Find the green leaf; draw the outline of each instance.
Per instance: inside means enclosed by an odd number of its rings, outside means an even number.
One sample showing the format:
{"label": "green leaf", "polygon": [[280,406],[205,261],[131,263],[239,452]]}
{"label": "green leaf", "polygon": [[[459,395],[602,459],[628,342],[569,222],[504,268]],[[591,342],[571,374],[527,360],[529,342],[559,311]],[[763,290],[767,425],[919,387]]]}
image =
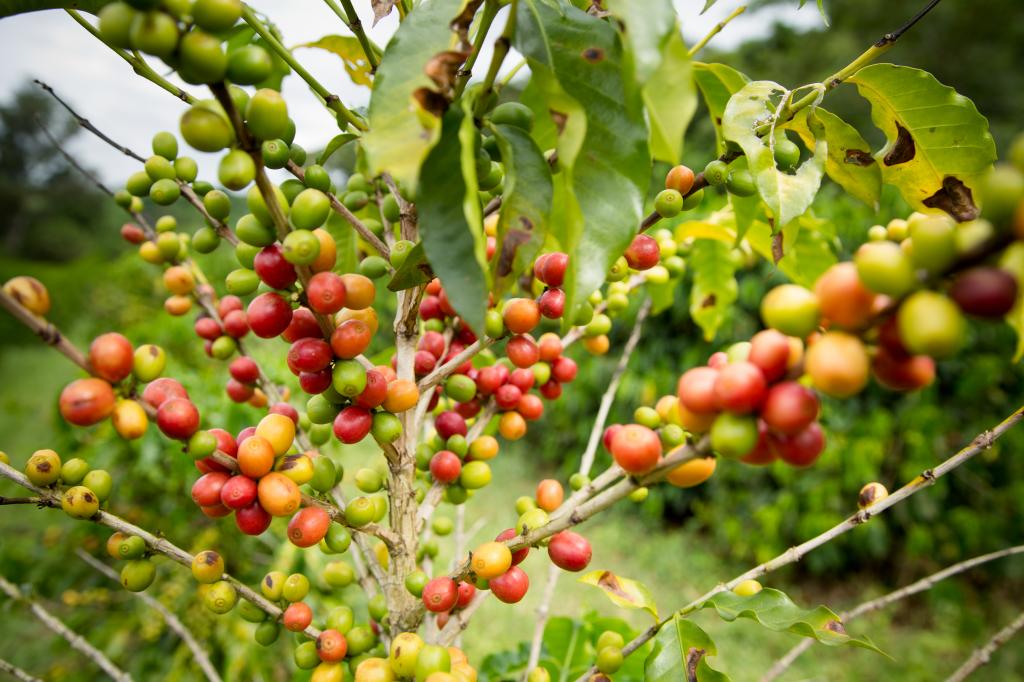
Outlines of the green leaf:
{"label": "green leaf", "polygon": [[680,162],[682,156],[684,135],[696,111],[697,96],[690,57],[679,33],[676,29],[670,35],[664,48],[661,63],[642,88],[642,96],[648,115],[650,130],[650,148],[653,158],[675,165]]}
{"label": "green leaf", "polygon": [[338,213],[332,211],[329,216],[326,225],[327,230],[335,240],[336,246],[336,260],[334,270],[338,272],[355,272],[358,264],[358,239],[354,228]]}
{"label": "green leaf", "polygon": [[113,0],[89,0],[59,1],[37,0],[0,0],[0,18],[28,12],[51,9],[71,9],[95,14],[105,5]]}
{"label": "green leaf", "polygon": [[[817,0],[817,7],[820,15],[825,26],[828,27],[830,26],[830,22],[827,14],[824,7],[824,0]],[[802,9],[808,0],[800,0],[799,4],[798,9]]]}
{"label": "green leaf", "polygon": [[594,570],[577,579],[581,583],[597,587],[602,590],[611,601],[621,607],[646,610],[656,619],[658,618],[656,605],[650,592],[645,585],[637,581],[617,576],[610,571]]}
{"label": "green leaf", "polygon": [[[769,144],[772,136],[760,137],[755,130],[774,115],[788,91],[776,83],[769,81],[754,81],[746,85],[729,99],[723,119],[723,135],[740,146],[746,155],[749,166],[756,180],[760,196],[772,213],[777,225],[784,225],[800,215],[810,206],[820,186],[827,154],[827,143],[817,134],[812,157],[801,164],[793,174],[780,171],[776,166],[773,151]],[[797,117],[806,120],[807,127],[820,129],[813,117],[813,110],[809,108],[798,112]]]}
{"label": "green leaf", "polygon": [[749,78],[740,72],[725,64],[693,62],[693,75],[696,83],[703,97],[716,133],[719,155],[725,150],[725,141],[722,135],[722,120],[726,106],[733,94],[741,89],[749,82]]}
{"label": "green leaf", "polygon": [[[728,201],[733,210],[736,230],[736,244],[739,244],[755,221],[760,220],[766,222],[767,217],[764,203],[758,194],[743,197],[727,192]],[[731,166],[736,169],[748,168],[748,163],[746,157],[740,157],[732,162]]]}
{"label": "green leaf", "polygon": [[622,24],[622,34],[627,50],[631,57],[637,80],[642,83],[647,81],[663,61],[663,54],[668,38],[679,30],[676,20],[676,11],[671,0],[646,0],[640,3],[633,0],[607,0],[605,5],[612,16]]}
{"label": "green leaf", "polygon": [[707,12],[717,1],[718,0],[705,0],[705,4],[703,10],[702,8],[701,14],[703,14]]}
{"label": "green leaf", "polygon": [[527,58],[533,75],[543,93],[550,117],[559,123],[558,149],[560,172],[555,177],[553,232],[570,259],[566,285],[567,311],[602,284],[607,272],[629,244],[639,226],[650,170],[647,136],[638,93],[623,63],[623,50],[620,37],[609,23],[561,2],[555,7],[539,0],[522,0],[518,6],[515,48]]}
{"label": "green leaf", "polygon": [[388,290],[396,292],[420,285],[429,283],[434,278],[434,273],[427,260],[422,241],[410,251],[402,265],[396,271],[387,285]]}
{"label": "green leaf", "polygon": [[341,133],[332,138],[318,158],[317,163],[323,166],[331,156],[343,146],[349,142],[358,138],[358,135],[351,133]]}
{"label": "green leaf", "polygon": [[886,136],[887,144],[874,155],[880,164],[883,181],[898,187],[905,200],[918,210],[942,210],[961,221],[975,219],[979,212],[973,196],[980,178],[996,159],[996,149],[985,119],[970,100],[937,81],[931,74],[918,69],[888,64],[876,64],[861,69],[848,79],[871,104],[873,122]]}
{"label": "green leaf", "polygon": [[656,315],[672,307],[675,299],[675,295],[679,282],[677,279],[671,279],[663,283],[654,283],[648,282],[647,287],[649,295],[652,301],[652,307],[651,314]]}
{"label": "green leaf", "polygon": [[[783,257],[775,264],[792,282],[810,288],[827,269],[837,262],[838,258],[832,247],[833,236],[825,231],[825,222],[806,214],[800,218],[783,227],[781,232],[783,240]],[[772,245],[773,236],[770,226],[763,222],[755,222],[745,237],[757,253],[770,262],[775,261]]]}
{"label": "green leaf", "polygon": [[[879,165],[870,153],[870,145],[855,128],[834,114],[819,107],[816,111],[818,121],[822,124],[828,152],[825,167],[828,176],[850,194],[863,201],[876,210],[881,190],[882,174]],[[785,126],[796,132],[808,148],[814,145],[816,139],[804,117],[799,117]]]}
{"label": "green leaf", "polygon": [[687,619],[676,615],[659,630],[654,641],[654,647],[645,662],[644,677],[645,682],[676,682],[682,679],[698,682],[729,682],[729,677],[711,667],[707,661],[708,657],[717,655],[716,646],[709,636],[699,627]]}
{"label": "green leaf", "polygon": [[372,87],[371,66],[359,41],[353,36],[329,35],[323,37],[316,41],[297,45],[296,48],[318,48],[334,54],[341,58],[346,72],[354,84]]}
{"label": "green leaf", "polygon": [[[1012,309],[1006,316],[1006,322],[1013,328],[1017,335],[1017,343],[1013,359],[1014,363],[1019,362],[1024,355],[1024,286],[1019,286],[1016,301]],[[1010,245],[1000,258],[999,267],[1011,272],[1019,283],[1024,282],[1024,242],[1017,241]]]}
{"label": "green leaf", "polygon": [[496,256],[491,263],[491,273],[495,286],[495,295],[498,296],[507,284],[520,274],[528,270],[546,238],[553,199],[553,187],[550,166],[528,133],[514,126],[500,125],[493,128],[505,169],[504,188],[496,235]]}
{"label": "green leaf", "polygon": [[452,107],[443,117],[441,138],[424,160],[421,184],[417,206],[422,244],[430,265],[439,278],[455,310],[474,330],[482,330],[489,292],[485,253],[486,244],[483,231],[476,179],[474,141],[477,134],[473,120],[460,108]]}
{"label": "green leaf", "polygon": [[738,286],[734,276],[736,266],[730,254],[731,249],[730,245],[722,241],[711,239],[699,239],[694,242],[692,253],[688,261],[692,267],[693,283],[691,290],[690,313],[693,320],[703,331],[706,342],[713,340],[718,330],[725,320],[731,306],[738,296]]}
{"label": "green leaf", "polygon": [[416,188],[421,164],[429,151],[437,143],[441,130],[441,119],[437,113],[424,107],[424,100],[416,97],[432,91],[433,83],[423,69],[433,56],[448,49],[454,37],[448,24],[461,8],[461,0],[430,0],[419,5],[400,25],[385,50],[378,68],[368,110],[369,131],[363,138],[369,172],[374,176],[386,171],[407,188]]}
{"label": "green leaf", "polygon": [[838,616],[824,605],[810,610],[801,609],[783,592],[768,587],[751,596],[740,596],[729,590],[719,592],[701,607],[714,609],[720,617],[729,622],[742,618],[750,619],[773,631],[786,631],[812,638],[828,646],[849,645],[859,647],[882,653],[868,638],[855,638],[848,635]]}
{"label": "green leaf", "polygon": [[564,617],[557,617],[549,620],[545,627],[543,638],[545,667],[553,674],[553,679],[572,680],[584,673],[593,662],[593,655],[588,652],[588,638],[584,625],[576,620]]}

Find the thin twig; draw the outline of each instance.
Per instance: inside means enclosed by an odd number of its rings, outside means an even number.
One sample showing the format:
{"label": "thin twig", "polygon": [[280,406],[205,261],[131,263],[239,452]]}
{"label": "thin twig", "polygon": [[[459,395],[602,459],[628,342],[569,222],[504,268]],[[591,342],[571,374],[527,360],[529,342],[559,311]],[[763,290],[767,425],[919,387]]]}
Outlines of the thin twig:
{"label": "thin twig", "polygon": [[[206,678],[212,682],[221,682],[221,677],[211,662],[207,653],[180,619],[155,598],[144,592],[137,592],[133,595],[139,598],[151,608],[158,612],[170,629],[178,635],[194,656],[197,664],[203,672]],[[78,557],[93,568],[115,582],[120,583],[120,578],[117,572],[80,548],[76,548],[75,552]]]}
{"label": "thin twig", "polygon": [[[743,581],[757,578],[800,560],[808,553],[857,527],[918,492],[932,485],[940,478],[989,448],[1000,437],[1024,418],[1024,407],[1021,407],[993,428],[978,435],[967,446],[935,467],[924,471],[914,479],[896,491],[865,509],[860,510],[835,526],[774,558],[753,568],[729,581],[719,585],[644,631],[623,648],[623,654],[628,655],[653,638],[661,627],[677,614],[683,616],[702,608],[705,603],[719,593],[733,588]],[[578,678],[576,682],[582,682],[597,669],[592,667],[589,672]]]}
{"label": "thin twig", "polygon": [[379,62],[377,51],[369,40],[351,0],[341,0],[344,10],[333,0],[324,0],[328,6],[346,25],[353,33],[359,42],[369,65],[371,74],[375,73]]}
{"label": "thin twig", "polygon": [[[643,325],[652,307],[652,301],[648,298],[644,302],[637,314],[632,330],[600,402],[599,409],[590,433],[587,445],[581,458],[578,474],[588,476],[593,464],[610,409],[630,359],[641,338]],[[527,665],[523,675],[524,680],[537,665],[540,657],[545,627],[550,614],[550,606],[561,571],[557,566],[551,563],[542,597],[535,611],[536,617]]]}
{"label": "thin twig", "polygon": [[6,672],[16,679],[22,682],[44,682],[18,667],[3,659],[0,659],[0,671]]}
{"label": "thin twig", "polygon": [[85,371],[91,375],[93,371],[86,355],[64,336],[56,326],[45,319],[37,316],[24,307],[15,299],[5,292],[0,291],[0,305],[47,344],[53,347]]}
{"label": "thin twig", "polygon": [[1018,632],[1024,628],[1024,611],[1009,624],[997,632],[986,644],[974,651],[967,661],[951,675],[947,678],[946,682],[961,682],[989,662],[993,653],[1006,643]]}
{"label": "thin twig", "polygon": [[33,615],[49,629],[67,641],[69,645],[94,662],[111,678],[120,682],[132,682],[131,676],[116,665],[104,654],[75,632],[35,600],[25,595],[17,586],[0,576],[0,589],[8,595],[12,600],[22,602],[32,611]]}
{"label": "thin twig", "polygon": [[[839,614],[839,618],[844,624],[857,617],[883,608],[897,601],[930,589],[939,582],[975,567],[1001,558],[1024,553],[1024,545],[1018,545],[994,552],[972,558],[952,565],[917,581],[880,597],[864,602],[852,609]],[[761,677],[760,682],[770,682],[774,680],[793,664],[795,660],[814,644],[816,640],[809,638],[804,638],[782,657]]]}
{"label": "thin twig", "polygon": [[746,11],[748,6],[744,5],[737,8],[725,18],[719,22],[697,43],[689,50],[688,55],[691,59],[702,49],[719,33],[732,21]]}
{"label": "thin twig", "polygon": [[[128,535],[136,535],[143,539],[149,551],[164,555],[190,570],[194,556],[163,537],[154,534],[124,519],[109,512],[101,510],[88,520]],[[61,500],[58,492],[38,487],[31,483],[24,474],[0,461],[0,477],[8,479],[22,487],[40,495],[48,508],[61,509]],[[282,616],[282,609],[265,598],[231,575],[226,573],[221,578],[231,584],[240,595],[268,614],[272,619],[277,620]],[[311,626],[303,631],[314,640],[321,632],[317,629]]]}

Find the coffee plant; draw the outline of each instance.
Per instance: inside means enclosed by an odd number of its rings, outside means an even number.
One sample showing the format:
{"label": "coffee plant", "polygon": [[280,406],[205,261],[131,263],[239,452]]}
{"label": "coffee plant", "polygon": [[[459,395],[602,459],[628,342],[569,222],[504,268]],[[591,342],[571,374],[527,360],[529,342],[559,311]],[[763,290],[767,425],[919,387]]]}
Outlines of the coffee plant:
{"label": "coffee plant", "polygon": [[[801,605],[758,581],[915,494],[983,451],[1024,417],[1020,409],[942,462],[890,492],[882,482],[867,482],[845,521],[728,581],[708,577],[708,592],[687,604],[657,602],[645,585],[592,562],[583,523],[622,500],[643,500],[650,486],[698,487],[720,467],[813,466],[825,447],[819,396],[850,399],[872,382],[898,392],[918,391],[934,381],[937,364],[959,353],[972,324],[1007,324],[1024,340],[1024,137],[1001,165],[985,119],[972,102],[926,72],[878,60],[940,2],[934,0],[835,74],[806,86],[752,80],[729,66],[695,59],[726,21],[697,45],[686,47],[670,0],[372,0],[373,16],[399,15],[398,31],[383,48],[369,39],[350,0],[324,0],[350,31],[301,46],[337,54],[353,83],[372,89],[367,109],[352,109],[307,71],[272,21],[239,0],[2,2],[5,14],[58,6],[141,76],[180,101],[180,130],[156,133],[146,154],[122,146],[40,83],[85,128],[139,163],[111,199],[129,215],[120,235],[163,277],[166,315],[188,316],[229,401],[254,407],[252,423],[236,434],[202,414],[188,386],[168,373],[168,354],[155,339],[130,339],[112,330],[79,350],[47,319],[51,298],[45,283],[24,275],[5,282],[0,300],[6,310],[84,371],[58,398],[63,420],[82,429],[109,421],[120,438],[136,441],[154,425],[197,469],[190,493],[198,514],[241,533],[330,557],[316,575],[269,570],[258,585],[244,584],[227,570],[241,560],[208,547],[194,554],[119,515],[113,475],[70,453],[46,449],[0,456],[0,475],[29,493],[0,502],[50,508],[111,529],[104,562],[82,552],[93,566],[141,594],[159,578],[155,559],[162,556],[192,572],[198,599],[216,615],[234,611],[251,624],[252,646],[271,646],[285,630],[294,633],[294,662],[317,682],[528,680],[726,680],[713,661],[743,653],[722,650],[687,616],[708,608],[727,621],[742,618],[805,638],[766,675],[776,677],[812,642],[880,650],[845,623],[978,564],[1022,551],[1018,546],[962,563],[845,614]],[[539,481],[533,494],[509,497],[505,531],[472,547],[462,522],[476,491],[493,483],[489,462],[571,396],[579,354],[605,355],[616,323],[631,331],[573,476]],[[715,338],[738,298],[737,272],[754,259],[767,259],[790,280],[766,293],[759,307],[764,329],[691,367],[678,367],[677,392],[636,408],[632,424],[605,424],[615,393],[648,317],[665,311],[687,283],[690,315],[708,340]],[[885,225],[862,226],[868,240],[850,261],[838,261],[828,225],[816,217],[812,203],[826,178],[852,197],[877,207],[884,184],[895,188],[912,212]],[[492,597],[513,609],[531,588],[545,593],[532,641],[522,649],[471,662],[456,644],[482,603]],[[618,618],[546,618],[561,573],[574,573],[621,608],[647,611],[653,625],[637,633]],[[299,146],[281,84],[299,78],[336,120],[338,132],[315,157]],[[863,97],[885,142],[880,149],[823,105],[840,87]],[[680,164],[686,132],[702,103],[717,136],[717,154],[696,170]],[[116,680],[130,677],[36,603],[33,613]],[[1024,624],[1019,618],[974,653],[950,679],[963,679]],[[367,613],[325,605],[325,596],[353,584],[366,593]],[[203,259],[216,250],[232,250],[238,266],[219,282],[204,275]],[[337,460],[345,448],[370,441],[382,456],[346,473]],[[275,376],[249,353],[258,344],[283,357],[293,377]],[[177,628],[208,680],[221,676],[187,628]],[[202,178],[189,150],[220,154],[216,184]],[[343,148],[356,160],[343,180],[327,168]],[[168,210],[177,203],[195,209],[197,229],[189,229]],[[439,542],[452,541],[455,563],[436,566]],[[615,462],[602,472],[591,471],[602,446]],[[28,600],[16,584],[1,581],[9,597]],[[458,509],[458,528],[436,510]]]}

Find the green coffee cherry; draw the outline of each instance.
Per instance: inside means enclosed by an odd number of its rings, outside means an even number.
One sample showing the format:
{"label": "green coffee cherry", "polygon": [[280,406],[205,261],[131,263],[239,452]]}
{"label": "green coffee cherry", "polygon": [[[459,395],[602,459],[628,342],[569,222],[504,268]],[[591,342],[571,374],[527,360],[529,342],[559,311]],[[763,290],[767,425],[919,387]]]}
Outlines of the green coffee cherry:
{"label": "green coffee cherry", "polygon": [[152,562],[146,559],[137,559],[127,562],[122,569],[120,577],[122,585],[128,590],[134,592],[140,592],[145,590],[151,585],[155,578],[156,572],[156,567]]}
{"label": "green coffee cherry", "polygon": [[655,211],[663,218],[669,218],[674,217],[679,214],[683,206],[683,197],[676,189],[666,189],[659,192],[654,203]]}
{"label": "green coffee cherry", "polygon": [[214,613],[220,615],[225,614],[232,610],[237,602],[238,598],[237,592],[232,584],[225,580],[221,580],[209,585],[204,594],[204,602],[208,609]]}

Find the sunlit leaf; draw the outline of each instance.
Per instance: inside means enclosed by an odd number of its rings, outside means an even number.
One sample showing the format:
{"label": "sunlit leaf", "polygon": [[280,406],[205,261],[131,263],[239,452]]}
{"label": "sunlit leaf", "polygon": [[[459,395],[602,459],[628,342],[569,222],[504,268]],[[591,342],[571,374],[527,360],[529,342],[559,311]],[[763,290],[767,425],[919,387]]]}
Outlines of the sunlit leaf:
{"label": "sunlit leaf", "polygon": [[[824,271],[837,262],[838,258],[832,246],[832,236],[824,230],[824,221],[805,214],[784,227],[781,232],[783,241],[782,251],[784,255],[775,265],[793,282],[808,287],[812,286]],[[770,226],[763,222],[754,222],[746,236],[748,242],[758,254],[770,262],[774,262],[773,235]]]}
{"label": "sunlit leaf", "polygon": [[616,605],[627,608],[647,610],[656,620],[658,618],[656,605],[650,591],[644,584],[634,580],[617,576],[610,571],[595,570],[588,573],[579,578],[578,582],[600,588]]}
{"label": "sunlit leaf", "polygon": [[[723,117],[723,136],[743,148],[751,171],[754,175],[760,196],[772,213],[777,225],[784,225],[800,215],[810,206],[820,186],[827,153],[827,143],[818,135],[812,149],[813,155],[805,161],[792,173],[779,170],[775,162],[771,135],[759,136],[756,130],[774,115],[787,91],[776,83],[768,81],[756,81],[747,84],[730,98]],[[796,115],[808,121],[807,125],[813,130],[821,126],[815,126],[813,110],[807,107]]]}
{"label": "sunlit leaf", "polygon": [[742,596],[728,590],[718,593],[704,604],[702,608],[715,610],[721,618],[730,622],[740,618],[747,618],[775,631],[786,631],[812,638],[829,646],[847,645],[859,647],[882,653],[867,637],[857,638],[851,637],[836,614],[823,605],[810,610],[800,608],[784,593],[778,590],[766,588],[751,596]]}
{"label": "sunlit leaf", "polygon": [[729,682],[729,677],[711,667],[706,659],[717,655],[716,646],[709,636],[699,627],[689,620],[676,615],[659,630],[654,640],[654,647],[645,662],[644,675],[645,682],[675,682],[685,679],[691,682]]}
{"label": "sunlit leaf", "polygon": [[421,4],[401,24],[389,42],[378,66],[368,111],[370,129],[362,141],[370,174],[375,176],[385,171],[389,172],[401,183],[410,188],[416,188],[420,165],[441,134],[441,119],[436,112],[428,110],[415,95],[434,86],[423,69],[433,56],[448,49],[454,37],[448,25],[461,6],[461,0],[431,0]]}
{"label": "sunlit leaf", "polygon": [[[816,111],[817,118],[823,127],[828,152],[825,167],[827,175],[849,193],[876,209],[881,189],[882,176],[879,165],[870,152],[870,145],[855,128],[835,115],[819,107]],[[811,147],[815,144],[815,137],[807,124],[806,118],[800,116],[786,126],[797,133],[806,146]]]}
{"label": "sunlit leaf", "polygon": [[725,141],[722,135],[722,119],[727,105],[731,96],[749,82],[749,78],[726,64],[694,62],[692,66],[695,81],[703,97],[716,133],[719,155],[724,151]]}
{"label": "sunlit leaf", "polygon": [[873,122],[886,136],[887,144],[875,154],[885,182],[896,186],[909,204],[919,210],[941,210],[962,221],[976,218],[979,212],[974,196],[978,181],[996,159],[996,149],[986,119],[978,111],[972,101],[936,80],[931,74],[918,69],[888,64],[866,66],[848,79],[871,104]]}
{"label": "sunlit leaf", "polygon": [[371,66],[358,39],[352,36],[329,35],[323,37],[316,41],[297,45],[296,48],[318,48],[336,55],[341,58],[346,72],[354,84],[372,87]]}
{"label": "sunlit leaf", "polygon": [[683,148],[683,138],[697,108],[697,95],[690,57],[678,31],[672,31],[664,48],[662,62],[643,86],[642,94],[650,128],[650,143],[651,155],[656,159],[666,161],[674,165],[680,162]]}
{"label": "sunlit leaf", "polygon": [[713,340],[738,295],[738,286],[734,275],[736,266],[730,254],[731,246],[725,242],[713,239],[698,239],[694,244],[688,263],[692,266],[693,284],[691,290],[690,310],[691,318],[703,330],[705,340],[709,341]]}

